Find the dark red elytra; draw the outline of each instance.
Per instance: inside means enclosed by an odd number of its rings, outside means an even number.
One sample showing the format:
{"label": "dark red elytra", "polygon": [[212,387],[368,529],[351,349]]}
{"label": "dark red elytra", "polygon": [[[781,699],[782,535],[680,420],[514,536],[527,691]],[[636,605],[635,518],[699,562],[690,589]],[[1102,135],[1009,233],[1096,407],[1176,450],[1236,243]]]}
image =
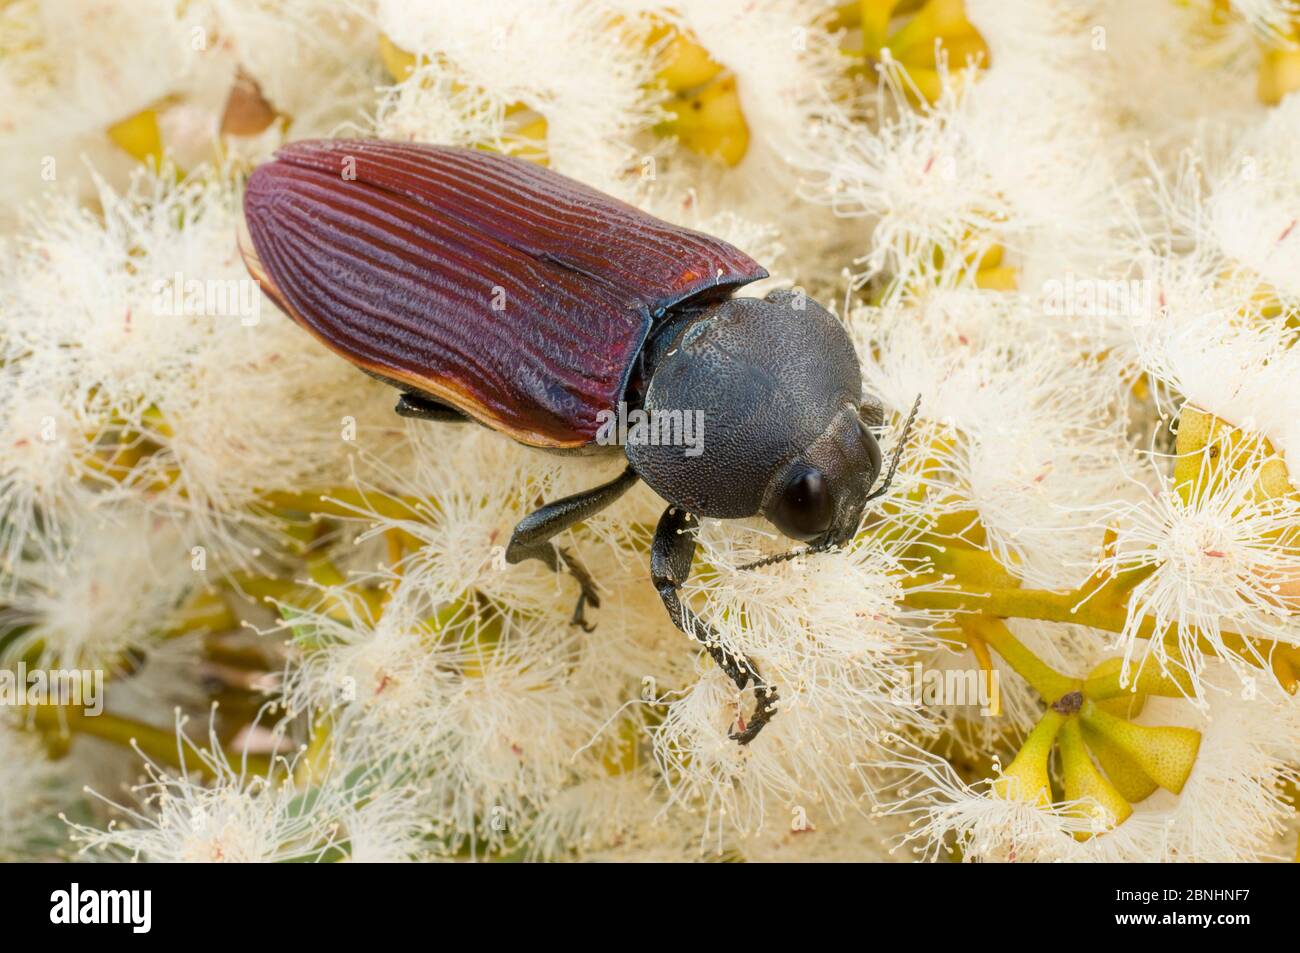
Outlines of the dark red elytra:
{"label": "dark red elytra", "polygon": [[664,222],[560,174],[525,161],[485,151],[371,140],[324,140],[293,143],[251,174],[244,202],[249,240],[242,246],[250,271],[286,313],[351,362],[406,389],[436,399],[528,445],[573,449],[593,443],[600,426],[599,414],[616,408],[654,321],[669,309],[726,298],[738,287],[768,275],[754,260],[721,240]]}

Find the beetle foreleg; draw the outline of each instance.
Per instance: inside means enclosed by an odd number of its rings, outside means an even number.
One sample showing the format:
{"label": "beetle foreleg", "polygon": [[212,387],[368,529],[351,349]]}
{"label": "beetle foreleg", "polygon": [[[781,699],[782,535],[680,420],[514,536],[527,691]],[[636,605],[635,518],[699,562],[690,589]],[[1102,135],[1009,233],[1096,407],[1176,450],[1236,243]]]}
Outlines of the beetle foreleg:
{"label": "beetle foreleg", "polygon": [[693,530],[697,524],[693,515],[678,507],[669,507],[660,519],[652,545],[651,558],[652,579],[674,625],[691,638],[703,644],[715,662],[741,691],[753,682],[756,707],[749,723],[729,736],[743,746],[754,739],[776,711],[777,691],[763,680],[753,662],[745,656],[737,656],[726,649],[715,632],[681,600],[679,590],[689,576],[696,546]]}
{"label": "beetle foreleg", "polygon": [[559,571],[561,560],[581,586],[581,593],[571,623],[590,631],[585,622],[584,613],[585,606],[599,607],[599,596],[593,579],[577,559],[550,541],[555,535],[595,514],[617,500],[638,479],[635,471],[629,466],[620,476],[605,484],[547,504],[525,517],[516,525],[505,554],[506,562],[514,564],[533,558],[542,560],[554,571]]}

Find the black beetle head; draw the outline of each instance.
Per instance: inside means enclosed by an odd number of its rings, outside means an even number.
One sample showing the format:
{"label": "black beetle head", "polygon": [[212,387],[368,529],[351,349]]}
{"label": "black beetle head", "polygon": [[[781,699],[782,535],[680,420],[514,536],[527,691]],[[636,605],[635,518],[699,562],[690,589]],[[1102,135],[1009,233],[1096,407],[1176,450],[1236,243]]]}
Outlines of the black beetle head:
{"label": "black beetle head", "polygon": [[881,468],[881,452],[876,440],[860,417],[857,407],[847,406],[835,417],[822,435],[777,473],[767,488],[762,509],[763,514],[787,537],[811,543],[815,549],[845,544],[854,536],[861,521],[867,498]]}
{"label": "black beetle head", "polygon": [[762,513],[787,536],[827,546],[845,542],[854,536],[881,464],[880,450],[863,417],[860,368],[853,344],[841,323],[814,301],[796,292],[775,292],[762,299],[728,299],[709,309],[685,327],[654,367],[643,405],[648,414],[699,414],[703,424],[700,452],[691,455],[672,445],[629,442],[625,450],[635,470],[657,494],[701,517],[740,518]]}

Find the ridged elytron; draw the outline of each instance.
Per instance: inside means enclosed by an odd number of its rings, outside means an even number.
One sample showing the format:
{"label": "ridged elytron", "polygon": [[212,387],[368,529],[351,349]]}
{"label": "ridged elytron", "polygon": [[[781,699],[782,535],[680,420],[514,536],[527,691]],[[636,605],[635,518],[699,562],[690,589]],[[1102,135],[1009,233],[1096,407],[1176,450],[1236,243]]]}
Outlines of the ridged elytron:
{"label": "ridged elytron", "polygon": [[328,140],[290,144],[250,176],[245,197],[247,235],[240,241],[249,271],[288,315],[349,362],[402,390],[396,413],[429,420],[474,420],[530,446],[560,451],[597,452],[599,426],[618,405],[645,411],[703,412],[707,435],[702,453],[692,456],[662,442],[627,443],[625,472],[604,485],[545,505],[518,522],[506,552],[509,563],[536,557],[556,571],[564,564],[581,585],[573,622],[584,625],[584,607],[600,605],[594,580],[552,537],[614,502],[639,478],[670,504],[657,525],[651,556],[652,579],[675,625],[701,642],[739,689],[754,686],[755,710],[731,732],[742,745],[754,739],[776,710],[777,694],[749,658],[732,654],[679,596],[693,562],[697,518],[742,518],[762,514],[787,536],[810,544],[804,552],[820,552],[848,542],[856,533],[868,502],[887,490],[899,457],[876,492],[882,454],[869,428],[882,423],[881,407],[864,401],[858,356],[841,322],[813,301],[785,290],[760,299],[731,297],[739,287],[768,275],[758,263],[724,241],[661,221],[569,178],[528,162],[490,152],[371,140]]}

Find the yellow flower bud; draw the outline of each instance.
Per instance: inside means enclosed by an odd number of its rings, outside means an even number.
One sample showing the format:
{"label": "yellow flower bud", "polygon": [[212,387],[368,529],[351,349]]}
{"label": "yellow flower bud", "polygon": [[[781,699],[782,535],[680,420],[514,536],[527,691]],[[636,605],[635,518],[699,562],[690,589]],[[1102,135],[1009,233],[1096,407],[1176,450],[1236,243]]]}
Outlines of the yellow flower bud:
{"label": "yellow flower bud", "polygon": [[[681,92],[707,83],[714,79],[723,71],[724,67],[712,58],[706,49],[689,35],[673,30],[672,35],[660,54],[660,67],[656,74],[660,82],[668,89],[674,92]],[[659,34],[655,39],[659,39],[666,35],[671,28],[664,28]]]}
{"label": "yellow flower bud", "polygon": [[1288,94],[1300,88],[1300,49],[1290,49],[1282,47],[1264,46],[1261,50],[1261,61],[1259,69],[1257,85],[1257,99],[1266,105],[1275,106]]}
{"label": "yellow flower bud", "polygon": [[390,75],[395,82],[401,82],[407,79],[417,67],[418,59],[415,55],[396,46],[386,34],[381,33],[379,37],[379,50],[381,59]]}
{"label": "yellow flower bud", "polygon": [[139,161],[160,163],[163,155],[163,144],[156,111],[152,108],[141,111],[108,127],[107,132],[110,139],[119,147]]}
{"label": "yellow flower bud", "polygon": [[1007,768],[993,783],[992,790],[995,795],[1006,799],[1023,801],[1043,807],[1049,807],[1052,803],[1050,776],[1048,768],[1049,758],[1058,732],[1066,720],[1065,716],[1049,708],[1026,738],[1020,750]]}
{"label": "yellow flower bud", "polygon": [[735,77],[727,76],[692,94],[675,96],[666,105],[675,118],[660,125],[655,131],[667,134],[675,134],[682,145],[707,157],[716,159],[728,165],[736,165],[744,156],[748,148],[749,132],[741,107]]}
{"label": "yellow flower bud", "polygon": [[1159,786],[1126,754],[1113,742],[1084,722],[1081,730],[1086,744],[1115,788],[1129,804],[1138,803],[1150,796]]}
{"label": "yellow flower bud", "polygon": [[[1124,822],[1132,813],[1132,807],[1117,788],[1100,773],[1094,764],[1084,743],[1079,720],[1071,717],[1060,729],[1059,739],[1065,801],[1091,800],[1095,805],[1081,804],[1070,809],[1076,816],[1092,817],[1091,811],[1100,811],[1098,830],[1109,830]],[[1092,835],[1079,831],[1075,836],[1078,840],[1087,840]]]}
{"label": "yellow flower bud", "polygon": [[1089,701],[1084,704],[1081,715],[1085,723],[1115,745],[1161,787],[1176,794],[1181,791],[1194,766],[1201,739],[1200,731],[1181,727],[1155,727],[1138,725],[1102,711],[1094,702]]}

